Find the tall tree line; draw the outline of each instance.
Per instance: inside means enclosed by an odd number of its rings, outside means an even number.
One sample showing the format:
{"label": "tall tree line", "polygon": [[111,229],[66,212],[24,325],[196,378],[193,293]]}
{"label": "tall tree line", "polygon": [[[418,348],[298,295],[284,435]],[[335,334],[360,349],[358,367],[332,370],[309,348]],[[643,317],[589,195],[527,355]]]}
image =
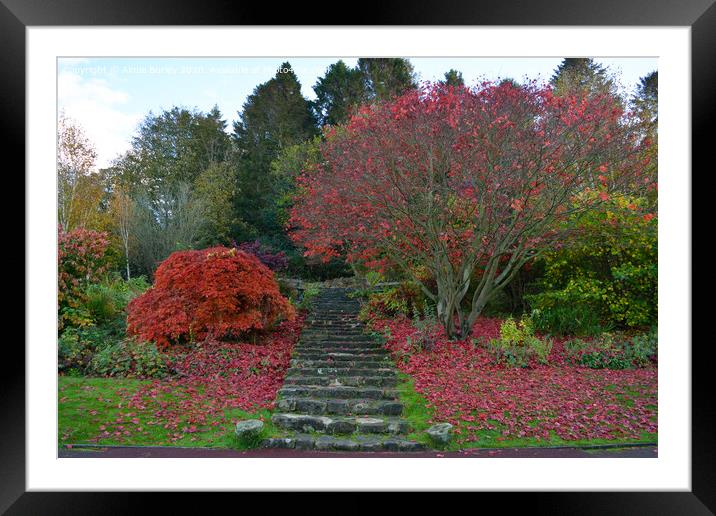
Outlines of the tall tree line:
{"label": "tall tree line", "polygon": [[[417,86],[417,77],[409,60],[398,58],[361,58],[353,68],[341,61],[331,64],[313,86],[315,100],[309,100],[301,93],[301,85],[289,62],[284,62],[271,79],[255,87],[230,128],[217,106],[206,112],[177,107],[158,113],[149,113],[140,124],[128,150],[109,167],[92,174],[96,157],[93,145],[78,125],[62,116],[58,136],[58,218],[65,231],[80,226],[110,231],[115,238],[117,261],[126,276],[140,274],[152,275],[157,265],[173,251],[259,239],[265,245],[287,252],[299,269],[303,263],[302,252],[294,247],[285,235],[286,212],[291,206],[296,177],[307,164],[317,159],[322,127],[344,124],[358,106],[391,98]],[[591,60],[565,59],[551,80],[557,92],[580,88],[591,91],[613,91],[614,83],[606,71]],[[656,72],[644,78],[632,102],[643,114],[645,132],[655,138],[656,116]],[[441,81],[450,86],[464,86],[463,74],[451,68]]]}
{"label": "tall tree line", "polygon": [[118,264],[128,278],[134,274],[152,275],[157,265],[173,251],[257,239],[268,245],[301,256],[284,235],[285,213],[295,186],[294,180],[312,147],[317,148],[322,126],[343,123],[356,105],[396,95],[415,84],[414,73],[409,61],[401,59],[361,59],[356,67],[350,69],[341,61],[331,66],[314,87],[318,99],[312,103],[302,95],[300,83],[289,62],[284,62],[271,79],[257,86],[242,107],[237,120],[230,129],[218,107],[206,112],[177,107],[157,113],[150,112],[139,125],[129,150],[106,169],[95,171],[96,150],[79,125],[63,116],[58,130],[58,220],[65,231],[81,226],[110,231],[114,238]]}

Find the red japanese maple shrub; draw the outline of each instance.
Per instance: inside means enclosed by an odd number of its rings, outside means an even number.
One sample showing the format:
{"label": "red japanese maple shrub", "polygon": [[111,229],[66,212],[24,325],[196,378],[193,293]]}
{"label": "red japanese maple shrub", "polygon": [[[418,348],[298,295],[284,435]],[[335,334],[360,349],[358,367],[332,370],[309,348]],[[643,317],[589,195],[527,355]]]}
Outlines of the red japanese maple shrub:
{"label": "red japanese maple shrub", "polygon": [[159,347],[166,348],[172,344],[209,338],[237,338],[250,332],[268,329],[281,318],[293,319],[295,312],[288,300],[281,295],[272,271],[252,255],[235,249],[217,247],[201,250],[174,252],[157,268],[154,286],[128,304],[128,333],[156,343]]}

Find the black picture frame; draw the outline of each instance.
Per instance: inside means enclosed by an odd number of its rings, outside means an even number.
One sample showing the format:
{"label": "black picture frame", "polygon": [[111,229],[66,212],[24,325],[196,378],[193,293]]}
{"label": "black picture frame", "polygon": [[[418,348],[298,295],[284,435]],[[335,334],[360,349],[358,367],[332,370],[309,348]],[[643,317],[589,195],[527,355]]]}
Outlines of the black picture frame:
{"label": "black picture frame", "polygon": [[[238,25],[315,24],[342,25],[483,25],[675,26],[691,26],[692,62],[692,154],[694,163],[706,163],[708,144],[713,145],[716,83],[716,7],[713,0],[609,0],[599,2],[595,0],[505,0],[489,2],[454,2],[450,5],[435,1],[417,0],[400,7],[387,2],[367,5],[343,15],[341,20],[329,19],[333,9],[318,9],[315,4],[282,4],[277,19],[275,5],[211,0],[189,3],[166,0],[141,1],[132,0],[0,0],[0,69],[2,73],[0,103],[4,133],[2,145],[7,154],[25,157],[25,30],[27,26],[150,25]],[[688,492],[551,493],[509,494],[513,501],[528,496],[531,500],[530,512],[556,514],[711,514],[716,510],[714,426],[714,407],[707,382],[709,363],[707,356],[710,341],[692,347],[692,490]],[[15,355],[4,359],[20,366],[2,368],[0,398],[0,510],[9,514],[83,514],[128,513],[147,508],[140,494],[112,493],[51,493],[25,492],[25,353],[16,346]],[[161,495],[163,510],[169,512],[174,506],[190,510],[193,504],[177,493]]]}

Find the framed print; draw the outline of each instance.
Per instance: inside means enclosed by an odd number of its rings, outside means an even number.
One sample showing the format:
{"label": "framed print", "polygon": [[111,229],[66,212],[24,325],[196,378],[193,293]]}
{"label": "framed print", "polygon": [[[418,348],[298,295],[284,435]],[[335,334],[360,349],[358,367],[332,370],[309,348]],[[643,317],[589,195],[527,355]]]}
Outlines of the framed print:
{"label": "framed print", "polygon": [[[422,3],[404,11],[381,7],[343,24],[264,26],[269,19],[217,5],[2,2],[5,116],[8,149],[26,149],[26,350],[4,377],[3,477],[0,506],[10,514],[45,511],[99,512],[117,501],[117,495],[68,491],[530,491],[566,512],[639,512],[707,514],[713,509],[712,409],[702,382],[710,361],[691,339],[691,161],[703,155],[712,111],[715,8],[707,1],[673,5],[569,3],[442,8]],[[141,503],[132,495],[121,497],[128,512]]]}

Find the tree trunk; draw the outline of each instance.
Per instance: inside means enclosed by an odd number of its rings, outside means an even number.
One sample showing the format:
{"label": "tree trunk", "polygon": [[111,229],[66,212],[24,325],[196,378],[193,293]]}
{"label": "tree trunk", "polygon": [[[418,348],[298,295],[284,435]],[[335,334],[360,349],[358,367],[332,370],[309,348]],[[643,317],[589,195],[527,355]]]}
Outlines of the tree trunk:
{"label": "tree trunk", "polygon": [[[449,339],[454,340],[461,338],[462,332],[462,317],[460,313],[460,292],[456,292],[453,288],[450,287],[452,283],[441,277],[438,281],[438,292],[437,313],[438,319],[444,328]],[[456,327],[456,317],[459,321]]]}
{"label": "tree trunk", "polygon": [[129,252],[125,251],[126,264],[126,268],[127,280],[129,280],[131,279],[130,270],[130,266],[128,253]]}

